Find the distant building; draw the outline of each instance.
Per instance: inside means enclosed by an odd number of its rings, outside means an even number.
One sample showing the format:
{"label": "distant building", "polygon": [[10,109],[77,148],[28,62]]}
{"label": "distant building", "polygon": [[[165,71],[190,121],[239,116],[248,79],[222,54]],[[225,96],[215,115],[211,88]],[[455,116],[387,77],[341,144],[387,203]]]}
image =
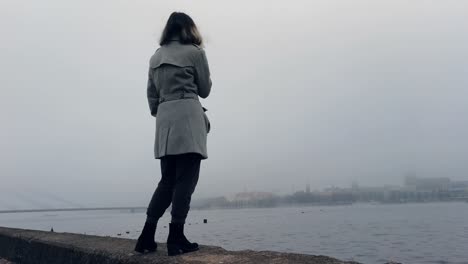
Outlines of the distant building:
{"label": "distant building", "polygon": [[405,179],[405,186],[406,188],[411,190],[426,191],[445,191],[449,190],[450,183],[451,183],[449,178],[442,177],[440,178],[421,178],[414,176],[406,176]]}
{"label": "distant building", "polygon": [[228,200],[235,201],[252,201],[259,200],[270,199],[274,197],[274,194],[269,192],[243,192],[235,194],[231,199]]}
{"label": "distant building", "polygon": [[458,192],[461,191],[468,191],[468,181],[452,181],[454,182],[450,182],[449,186],[449,190],[452,191]]}

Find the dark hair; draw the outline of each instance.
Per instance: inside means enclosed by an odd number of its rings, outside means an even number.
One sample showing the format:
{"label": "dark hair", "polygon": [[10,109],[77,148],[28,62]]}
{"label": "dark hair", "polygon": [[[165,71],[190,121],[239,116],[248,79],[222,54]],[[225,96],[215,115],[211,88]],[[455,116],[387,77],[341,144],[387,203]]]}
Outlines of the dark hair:
{"label": "dark hair", "polygon": [[191,44],[202,45],[202,38],[193,20],[187,14],[180,12],[173,12],[170,16],[162,33],[160,41],[160,46],[167,44],[175,38],[178,38],[180,43],[185,44]]}

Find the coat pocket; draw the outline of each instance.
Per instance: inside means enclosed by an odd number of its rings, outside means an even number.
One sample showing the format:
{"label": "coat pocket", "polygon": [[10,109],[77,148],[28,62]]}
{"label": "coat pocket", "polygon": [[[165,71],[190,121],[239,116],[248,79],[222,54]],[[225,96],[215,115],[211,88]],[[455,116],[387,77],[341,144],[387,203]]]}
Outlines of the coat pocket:
{"label": "coat pocket", "polygon": [[211,126],[210,123],[209,119],[205,112],[203,112],[204,119],[207,133],[211,132],[210,131]]}

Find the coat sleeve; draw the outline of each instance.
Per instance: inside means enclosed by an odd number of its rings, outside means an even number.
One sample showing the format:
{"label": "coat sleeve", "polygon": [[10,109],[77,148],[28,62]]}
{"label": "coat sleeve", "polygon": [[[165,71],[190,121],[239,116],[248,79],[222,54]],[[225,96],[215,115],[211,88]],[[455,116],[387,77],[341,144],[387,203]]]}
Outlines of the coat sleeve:
{"label": "coat sleeve", "polygon": [[154,86],[153,77],[153,69],[151,68],[150,67],[148,75],[147,90],[147,97],[151,114],[152,116],[156,117],[158,107],[159,103],[159,95],[155,85]]}
{"label": "coat sleeve", "polygon": [[198,55],[196,59],[195,67],[196,73],[196,80],[195,80],[198,87],[198,93],[200,97],[205,98],[210,94],[212,83],[210,76],[210,72],[205,52],[203,49],[200,49]]}

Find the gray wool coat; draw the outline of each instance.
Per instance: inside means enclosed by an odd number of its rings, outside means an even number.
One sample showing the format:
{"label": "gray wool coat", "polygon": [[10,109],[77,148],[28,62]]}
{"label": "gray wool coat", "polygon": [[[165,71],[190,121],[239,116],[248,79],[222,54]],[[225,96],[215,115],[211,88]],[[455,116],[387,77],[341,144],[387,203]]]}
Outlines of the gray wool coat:
{"label": "gray wool coat", "polygon": [[208,157],[207,150],[207,134],[210,129],[210,124],[198,97],[206,98],[210,93],[212,84],[207,59],[204,51],[201,47],[194,45],[184,45],[174,40],[160,47],[150,59],[147,92],[149,107],[152,115],[156,117],[156,129],[154,153],[156,159],[169,155],[188,153],[200,153],[204,160]]}

